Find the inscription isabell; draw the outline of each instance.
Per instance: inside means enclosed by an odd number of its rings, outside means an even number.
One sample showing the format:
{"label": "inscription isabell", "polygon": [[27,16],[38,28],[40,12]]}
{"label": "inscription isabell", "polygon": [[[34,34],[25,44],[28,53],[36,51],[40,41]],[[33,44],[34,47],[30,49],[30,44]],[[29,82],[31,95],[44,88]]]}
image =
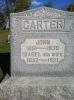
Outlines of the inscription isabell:
{"label": "inscription isabell", "polygon": [[28,19],[30,20],[22,20],[22,30],[63,30],[64,28],[64,19],[45,19],[37,20],[39,19],[35,20],[37,19],[32,20]]}

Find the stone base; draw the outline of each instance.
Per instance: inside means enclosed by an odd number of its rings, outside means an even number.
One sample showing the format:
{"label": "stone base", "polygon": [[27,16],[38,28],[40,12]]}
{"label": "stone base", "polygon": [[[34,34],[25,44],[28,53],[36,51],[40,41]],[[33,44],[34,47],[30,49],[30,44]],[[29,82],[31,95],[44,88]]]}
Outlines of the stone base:
{"label": "stone base", "polygon": [[74,100],[74,78],[70,77],[60,77],[62,78],[58,77],[14,77],[16,78],[11,78],[4,82],[0,85],[0,100]]}

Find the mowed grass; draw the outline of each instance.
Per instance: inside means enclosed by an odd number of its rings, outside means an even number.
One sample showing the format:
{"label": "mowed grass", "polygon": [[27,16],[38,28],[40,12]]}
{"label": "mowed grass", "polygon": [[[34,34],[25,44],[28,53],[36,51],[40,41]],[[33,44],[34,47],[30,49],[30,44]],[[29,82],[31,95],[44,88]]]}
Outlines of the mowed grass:
{"label": "mowed grass", "polygon": [[[10,34],[10,31],[9,30],[0,30],[0,53],[7,53],[7,52],[10,52],[10,46],[9,46],[10,44],[8,43],[8,34]],[[3,72],[2,71],[1,68],[0,68],[0,81],[3,76]],[[0,61],[0,64],[1,64],[1,61]],[[4,59],[4,60],[6,60]],[[0,67],[1,67],[1,66]]]}
{"label": "mowed grass", "polygon": [[8,30],[0,30],[0,53],[5,53],[10,51],[10,47],[8,41],[7,43],[8,38],[8,34],[10,34],[10,31]]}
{"label": "mowed grass", "polygon": [[3,73],[0,67],[0,81],[3,76]]}

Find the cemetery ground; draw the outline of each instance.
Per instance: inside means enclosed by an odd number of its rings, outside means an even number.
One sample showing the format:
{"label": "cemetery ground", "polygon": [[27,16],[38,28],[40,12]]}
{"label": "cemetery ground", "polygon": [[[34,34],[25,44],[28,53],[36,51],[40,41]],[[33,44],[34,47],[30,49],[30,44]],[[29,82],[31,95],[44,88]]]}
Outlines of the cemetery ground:
{"label": "cemetery ground", "polygon": [[10,68],[10,52],[9,54],[10,50],[8,40],[8,34],[11,32],[8,30],[0,30],[0,80],[2,80],[2,79],[6,74],[8,71],[9,66]]}
{"label": "cemetery ground", "polygon": [[10,31],[8,30],[0,30],[0,53],[2,53],[9,52],[9,48],[8,39],[8,35]]}

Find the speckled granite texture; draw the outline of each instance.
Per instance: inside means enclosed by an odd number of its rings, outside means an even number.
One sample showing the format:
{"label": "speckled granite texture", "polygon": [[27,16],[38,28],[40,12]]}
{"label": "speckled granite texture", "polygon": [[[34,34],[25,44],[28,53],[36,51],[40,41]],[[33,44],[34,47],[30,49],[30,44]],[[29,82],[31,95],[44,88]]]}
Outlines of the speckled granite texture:
{"label": "speckled granite texture", "polygon": [[62,77],[64,78],[54,77],[56,78],[52,77],[48,78],[49,77],[45,78],[47,77],[21,77],[19,78],[11,78],[4,82],[0,85],[0,100],[74,100],[74,78],[70,77]]}
{"label": "speckled granite texture", "polygon": [[[43,7],[32,10],[26,11],[25,11],[17,13],[12,13],[10,18],[11,20],[11,75],[14,76],[46,76],[50,77],[54,76],[59,77],[70,76],[74,76],[74,11],[73,13],[59,10],[47,7]],[[24,29],[21,27],[25,27],[25,25],[23,25],[24,21],[30,22],[28,21],[34,21],[35,19],[36,23],[38,21],[42,22],[45,21],[49,22],[53,20],[53,19],[58,20],[64,21],[63,26],[63,28],[59,30],[59,29],[45,29],[39,28],[41,29],[34,29],[34,28],[27,30],[29,29]],[[35,41],[38,39],[42,40],[41,39],[45,40],[45,39],[49,40],[50,39],[54,39],[56,42],[56,39],[60,39],[58,40],[66,47],[60,51],[56,50],[58,51],[57,52],[52,50],[48,50],[40,49],[33,50],[29,49],[28,51],[27,47],[31,47],[32,48],[33,46],[37,48],[40,48],[39,45],[36,45]],[[61,53],[64,54],[64,60],[63,58],[60,62],[58,59],[59,63],[57,64],[55,64],[56,60],[54,61],[55,60],[50,61],[46,61],[46,59],[53,58],[53,57],[47,56],[50,55],[51,55],[51,52],[48,51],[52,51],[52,53],[59,53],[57,54]],[[38,52],[40,56],[35,56],[31,55],[26,57],[24,53],[31,54],[33,52]],[[24,47],[23,56],[29,61],[27,62],[22,59],[22,46],[24,42],[25,43],[27,44],[23,46]],[[30,61],[26,58],[36,58],[38,59],[38,63],[34,62],[35,59],[31,59]],[[40,55],[44,55],[42,54],[44,53],[48,54],[46,57]],[[34,44],[31,43],[30,39],[33,39]],[[44,47],[49,48],[46,45],[42,45],[42,47]],[[41,60],[41,64],[39,64],[41,58],[44,60]],[[53,46],[51,42],[49,46]],[[37,24],[36,26],[32,25],[33,27],[37,27]],[[54,58],[56,58],[58,57],[56,56],[54,56]],[[25,42],[28,40],[28,43]],[[52,64],[48,63],[51,62],[52,62]],[[55,47],[55,43],[54,41],[54,45]],[[60,44],[61,48],[64,48],[61,46]],[[64,51],[64,53],[62,52],[61,51]],[[29,44],[30,42],[31,44],[31,45]],[[58,43],[57,46],[59,46]],[[25,50],[26,48],[27,52]],[[61,57],[59,56],[58,56],[59,58]],[[45,65],[44,63],[45,60]]]}

